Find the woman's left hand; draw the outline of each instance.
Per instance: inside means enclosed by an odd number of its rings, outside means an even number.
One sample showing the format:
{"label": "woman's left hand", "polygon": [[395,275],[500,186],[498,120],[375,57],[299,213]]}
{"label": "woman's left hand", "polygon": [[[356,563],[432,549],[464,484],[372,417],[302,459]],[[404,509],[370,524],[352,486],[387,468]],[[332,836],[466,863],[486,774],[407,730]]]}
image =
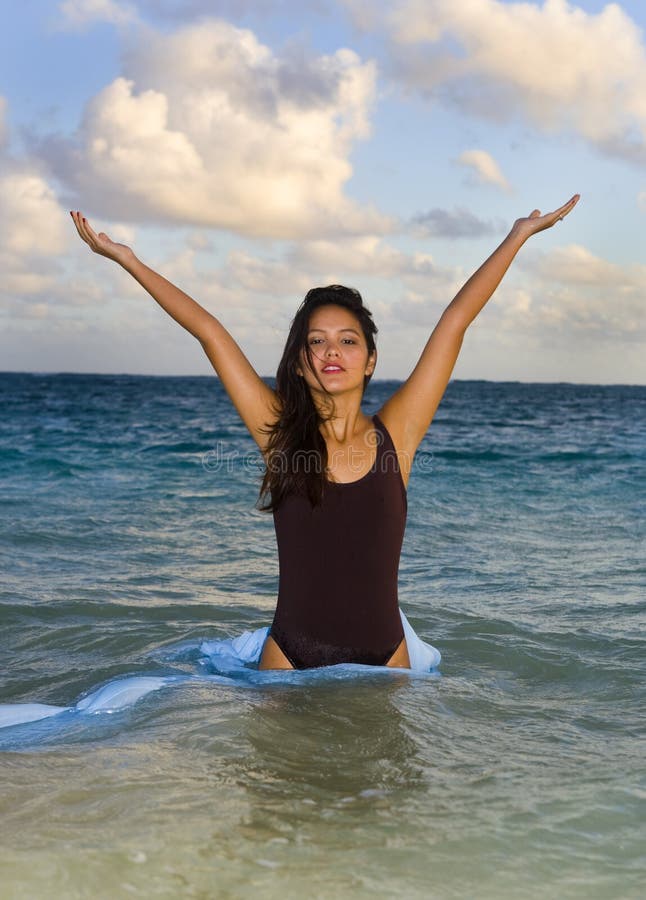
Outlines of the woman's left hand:
{"label": "woman's left hand", "polygon": [[577,203],[580,197],[580,194],[575,194],[570,200],[558,209],[552,212],[542,215],[539,209],[535,209],[528,217],[517,219],[512,228],[512,233],[520,237],[525,240],[532,235],[544,230],[552,227],[556,222],[561,221],[568,215]]}

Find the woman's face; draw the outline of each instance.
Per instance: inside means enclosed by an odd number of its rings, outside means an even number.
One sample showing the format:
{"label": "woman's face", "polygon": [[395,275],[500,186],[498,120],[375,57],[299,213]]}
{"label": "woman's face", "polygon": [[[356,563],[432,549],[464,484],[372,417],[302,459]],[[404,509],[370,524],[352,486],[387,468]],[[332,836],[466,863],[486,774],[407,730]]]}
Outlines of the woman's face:
{"label": "woman's face", "polygon": [[363,392],[364,377],[373,373],[376,362],[376,352],[369,354],[366,341],[358,319],[353,313],[343,307],[335,305],[325,305],[314,310],[310,317],[306,341],[311,351],[311,367],[304,349],[301,353],[301,364],[298,374],[303,376],[311,390],[323,390],[328,393],[340,393],[360,387]]}

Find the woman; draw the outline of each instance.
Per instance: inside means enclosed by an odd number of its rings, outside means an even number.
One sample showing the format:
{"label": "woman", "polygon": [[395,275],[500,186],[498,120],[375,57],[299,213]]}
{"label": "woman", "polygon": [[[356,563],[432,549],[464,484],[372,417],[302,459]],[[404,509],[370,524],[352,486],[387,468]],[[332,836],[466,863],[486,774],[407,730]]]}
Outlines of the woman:
{"label": "woman", "polygon": [[532,235],[553,226],[572,210],[580,197],[576,195],[557,210],[543,216],[538,209],[516,221],[504,241],[466,283],[445,310],[430,337],[413,372],[371,419],[360,410],[363,392],[376,367],[375,326],[357,291],[337,285],[310,290],[294,319],[277,375],[275,391],[264,383],[221,323],[181,290],[143,264],[127,246],[113,242],[105,233],[96,234],[79,211],[70,213],[80,236],[95,252],[116,261],[139,282],[168,314],[198,339],[247,428],[265,457],[266,470],[261,493],[274,516],[279,550],[280,582],[276,615],[262,647],[260,669],[307,668],[344,662],[410,668],[409,650],[397,599],[397,572],[406,516],[406,487],[415,453],[433,418],[455,365],[466,329],[489,300],[521,246]]}

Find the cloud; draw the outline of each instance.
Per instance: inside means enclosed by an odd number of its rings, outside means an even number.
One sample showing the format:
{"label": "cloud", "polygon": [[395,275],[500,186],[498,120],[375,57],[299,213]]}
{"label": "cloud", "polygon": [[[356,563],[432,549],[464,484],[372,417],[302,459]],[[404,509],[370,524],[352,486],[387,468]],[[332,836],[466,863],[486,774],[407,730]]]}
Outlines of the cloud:
{"label": "cloud", "polygon": [[638,205],[641,210],[646,212],[646,191],[643,191],[638,194],[637,201]]}
{"label": "cloud", "polygon": [[[547,0],[543,3],[480,0],[458,3],[453,0],[398,0],[382,15],[381,27],[387,32],[392,69],[397,78],[426,96],[491,121],[508,121],[519,116],[545,132],[575,132],[605,152],[645,164],[646,110],[646,49],[640,29],[617,3],[610,3],[597,13],[589,13],[566,0]],[[360,23],[365,12],[363,0],[343,0]]]}
{"label": "cloud", "polygon": [[294,298],[303,296],[312,285],[312,274],[297,268],[286,259],[266,259],[242,250],[233,250],[228,255],[224,266],[218,277],[221,283],[235,286],[236,290],[243,290],[251,293],[280,298],[290,296]]}
{"label": "cloud", "polygon": [[0,202],[0,247],[11,254],[47,257],[60,253],[64,246],[64,217],[52,189],[40,175],[25,164],[7,167],[1,177]]}
{"label": "cloud", "polygon": [[[646,264],[622,266],[597,256],[583,246],[571,245],[544,252],[529,247],[520,254],[512,270],[472,327],[475,334],[487,333],[486,341],[500,352],[510,341],[517,347],[518,335],[538,346],[550,348],[556,343],[564,347],[575,348],[580,340],[604,346],[610,341],[632,345],[646,337],[646,328],[643,315],[643,298],[646,293]],[[393,292],[392,313],[403,323],[429,329],[433,327],[443,309],[466,280],[470,272],[434,267],[420,277],[407,276],[402,265],[402,275],[392,277]]]}
{"label": "cloud", "polygon": [[59,257],[65,246],[64,220],[53,191],[41,175],[25,166],[7,171],[4,165],[5,170],[0,177],[0,267],[2,271],[2,286],[0,290],[0,306],[7,308],[18,301],[22,307],[24,299],[34,300],[42,299],[53,286],[60,271]]}
{"label": "cloud", "polygon": [[480,183],[494,185],[505,191],[511,191],[511,186],[504,176],[497,163],[489,153],[483,150],[473,149],[474,150],[465,151],[458,157],[457,162],[462,165],[471,169],[476,181]]}
{"label": "cloud", "polygon": [[190,248],[179,252],[172,260],[165,260],[162,269],[164,275],[178,282],[190,294],[208,302],[212,299],[227,323],[234,322],[241,329],[240,336],[254,335],[261,323],[267,328],[272,326],[277,348],[285,336],[287,326],[303,296],[313,286],[332,283],[342,283],[357,287],[364,295],[368,304],[379,317],[397,323],[406,319],[403,299],[413,293],[421,299],[413,323],[433,324],[459,287],[461,274],[454,269],[438,265],[428,253],[405,253],[390,245],[377,235],[332,240],[306,240],[287,244],[280,254],[261,255],[240,249],[230,249],[220,266],[208,268],[196,265],[194,251]]}
{"label": "cloud", "polygon": [[[13,319],[33,318],[36,309],[38,318],[44,318],[55,308],[80,306],[104,298],[104,289],[112,289],[116,273],[106,274],[100,287],[92,276],[75,272],[67,252],[75,239],[70,217],[61,207],[53,187],[47,180],[34,161],[5,159],[0,161],[2,172],[0,176],[0,265],[3,275],[0,291],[0,308]],[[109,229],[115,235],[126,234],[117,224]],[[88,254],[87,248],[78,241],[83,254]]]}
{"label": "cloud", "polygon": [[545,281],[558,281],[572,285],[588,286],[593,285],[608,288],[627,283],[626,269],[595,256],[585,247],[578,245],[570,245],[556,248],[546,254],[535,254],[523,263],[524,268],[532,272]]}
{"label": "cloud", "polygon": [[531,277],[532,312],[531,319],[535,325],[552,330],[556,328],[567,334],[586,333],[600,338],[617,337],[633,340],[644,337],[643,298],[646,293],[646,265],[636,264],[621,266],[597,256],[581,245],[570,245],[542,253],[534,251],[519,260],[519,268]]}
{"label": "cloud", "polygon": [[346,275],[363,275],[367,277],[390,278],[421,274],[430,275],[435,269],[431,255],[421,253],[407,254],[385,243],[377,236],[363,236],[342,241],[316,240],[304,242],[294,245],[289,254],[290,262],[320,275],[340,273]]}
{"label": "cloud", "polygon": [[119,26],[129,25],[138,20],[137,14],[133,6],[128,3],[116,2],[116,0],[64,0],[59,7],[62,26],[75,30],[80,30],[99,22],[103,22]]}
{"label": "cloud", "polygon": [[187,224],[228,229],[243,235],[287,238],[327,234],[387,231],[393,224],[374,209],[359,206],[344,196],[343,188],[353,172],[348,157],[355,141],[369,136],[369,115],[374,96],[376,72],[373,62],[362,62],[354,52],[342,48],[332,55],[313,56],[293,47],[278,55],[258,41],[253,32],[213,20],[170,33],[139,31],[125,53],[125,76],[114,80],[89,102],[77,133],[72,139],[51,137],[39,143],[39,151],[81,206],[123,220]]}
{"label": "cloud", "polygon": [[0,306],[6,309],[19,300],[41,298],[42,294],[54,286],[60,270],[59,258],[65,246],[65,220],[54,192],[37,165],[31,160],[16,160],[7,151],[9,135],[5,124],[6,100],[0,96],[0,130],[3,140],[0,146],[0,268],[3,274],[0,290]]}
{"label": "cloud", "polygon": [[363,293],[367,303],[380,321],[384,321],[398,332],[410,325],[431,328],[462,283],[462,273],[456,268],[439,265],[429,253],[405,252],[390,245],[378,236],[365,236],[341,241],[314,240],[292,245],[287,254],[287,261],[292,271],[307,272],[311,284],[344,283],[356,287]]}
{"label": "cloud", "polygon": [[501,228],[492,222],[480,219],[467,209],[460,207],[450,210],[435,208],[412,217],[410,224],[412,233],[417,237],[425,238],[429,237],[455,239],[468,238],[477,238],[492,235],[500,232]]}
{"label": "cloud", "polygon": [[[79,326],[79,320],[60,315],[62,308],[77,308],[94,302],[97,310],[103,310],[108,296],[125,291],[123,283],[119,284],[122,271],[106,270],[100,279],[76,270],[74,257],[83,258],[84,268],[89,250],[76,237],[68,212],[62,208],[53,185],[49,182],[38,161],[28,157],[18,158],[10,154],[6,147],[0,147],[0,268],[3,274],[0,290],[0,313],[3,317],[3,327],[16,327],[22,321],[48,320],[48,327],[54,327],[59,334],[67,328],[72,331]],[[113,223],[107,226],[112,236],[130,241],[134,236],[132,228]],[[7,104],[0,96],[0,112],[6,112]],[[6,133],[6,145],[10,135]]]}
{"label": "cloud", "polygon": [[298,4],[292,0],[138,0],[138,7],[152,17],[172,22],[186,23],[192,20],[206,17],[221,16],[236,19],[240,19],[249,14],[262,15],[273,15],[297,10],[301,12],[309,8],[320,12],[324,7],[320,0],[298,0]]}
{"label": "cloud", "polygon": [[209,277],[224,285],[235,286],[251,292],[281,298],[288,296],[295,298],[304,296],[308,289],[318,284],[341,283],[352,284],[370,282],[393,283],[389,293],[393,296],[401,291],[401,285],[422,287],[439,282],[445,283],[454,279],[454,272],[436,265],[429,253],[405,253],[387,244],[378,236],[346,237],[342,240],[309,240],[292,243],[286,247],[282,258],[263,258],[242,250],[230,251],[222,268],[218,273],[212,272]]}

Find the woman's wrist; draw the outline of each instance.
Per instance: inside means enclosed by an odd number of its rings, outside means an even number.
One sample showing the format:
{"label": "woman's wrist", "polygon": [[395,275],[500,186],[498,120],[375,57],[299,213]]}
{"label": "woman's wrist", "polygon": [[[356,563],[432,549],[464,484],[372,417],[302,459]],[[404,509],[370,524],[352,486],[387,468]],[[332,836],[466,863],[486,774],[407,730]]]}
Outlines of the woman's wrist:
{"label": "woman's wrist", "polygon": [[129,274],[134,275],[136,270],[142,266],[143,264],[137,257],[133,251],[129,248],[127,248],[127,252],[124,252],[122,256],[116,260]]}
{"label": "woman's wrist", "polygon": [[533,233],[524,227],[523,220],[517,220],[513,225],[505,240],[511,244],[516,246],[516,250],[520,248]]}

